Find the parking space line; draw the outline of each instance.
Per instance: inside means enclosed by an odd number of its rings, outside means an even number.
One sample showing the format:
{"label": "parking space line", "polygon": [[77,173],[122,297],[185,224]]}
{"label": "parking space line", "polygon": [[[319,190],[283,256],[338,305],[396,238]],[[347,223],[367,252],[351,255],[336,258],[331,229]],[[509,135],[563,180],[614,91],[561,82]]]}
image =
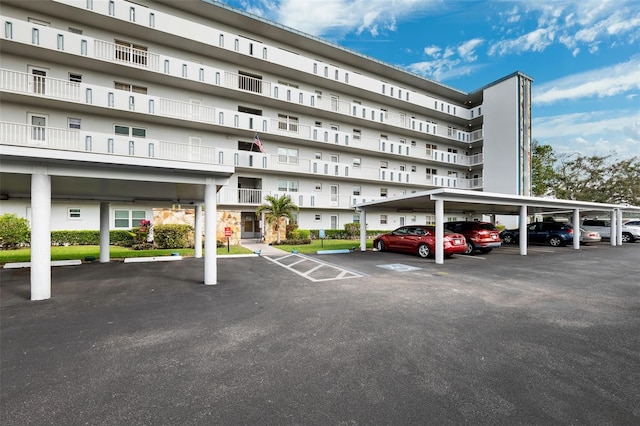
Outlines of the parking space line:
{"label": "parking space line", "polygon": [[[341,266],[321,261],[316,259],[302,254],[292,254],[285,256],[277,257],[263,256],[264,258],[285,268],[313,282],[318,282],[335,280],[353,278],[359,278],[367,275]],[[310,262],[314,264],[304,271],[294,268],[295,265],[303,264],[305,262]],[[293,256],[299,259],[287,265],[281,261],[292,257]],[[324,277],[317,277],[311,276],[315,273],[322,274]]]}
{"label": "parking space line", "polygon": [[465,255],[463,256],[456,256],[456,259],[460,258],[469,259],[481,260],[485,260],[487,259],[486,257],[478,256],[471,256]]}

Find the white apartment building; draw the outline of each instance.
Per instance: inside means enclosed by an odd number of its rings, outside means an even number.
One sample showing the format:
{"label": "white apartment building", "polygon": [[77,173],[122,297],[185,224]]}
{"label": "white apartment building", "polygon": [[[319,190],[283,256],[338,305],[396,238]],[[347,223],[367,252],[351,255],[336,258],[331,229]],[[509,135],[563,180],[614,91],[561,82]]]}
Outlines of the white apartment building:
{"label": "white apartment building", "polygon": [[[40,225],[54,229],[129,229],[143,219],[151,219],[155,208],[206,206],[219,232],[229,225],[240,238],[252,238],[263,232],[255,211],[267,195],[288,194],[301,209],[296,218],[301,229],[342,229],[346,223],[358,222],[357,203],[444,187],[530,196],[531,79],[519,71],[469,93],[439,84],[391,65],[217,3],[198,0],[3,0],[1,12],[0,117],[1,213],[11,212],[32,219],[38,196],[51,218]],[[433,212],[368,213],[368,229],[391,229],[404,224],[433,222]],[[253,141],[256,134],[265,150],[261,152]],[[447,217],[464,217],[464,212],[447,212]]]}

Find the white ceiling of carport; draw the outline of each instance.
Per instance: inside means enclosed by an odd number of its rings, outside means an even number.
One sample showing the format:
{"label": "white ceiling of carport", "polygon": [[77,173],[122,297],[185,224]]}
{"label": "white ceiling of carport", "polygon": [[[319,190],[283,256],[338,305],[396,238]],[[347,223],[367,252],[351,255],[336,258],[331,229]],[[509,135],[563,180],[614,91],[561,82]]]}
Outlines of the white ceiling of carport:
{"label": "white ceiling of carport", "polygon": [[457,212],[479,214],[494,214],[515,215],[519,214],[520,206],[526,205],[529,214],[553,211],[564,211],[578,209],[582,210],[608,212],[618,208],[627,211],[635,211],[640,212],[640,207],[577,201],[571,200],[562,200],[474,191],[446,188],[432,190],[358,204],[355,209],[369,211],[390,211],[408,213],[435,213],[435,200],[444,200],[444,212]]}

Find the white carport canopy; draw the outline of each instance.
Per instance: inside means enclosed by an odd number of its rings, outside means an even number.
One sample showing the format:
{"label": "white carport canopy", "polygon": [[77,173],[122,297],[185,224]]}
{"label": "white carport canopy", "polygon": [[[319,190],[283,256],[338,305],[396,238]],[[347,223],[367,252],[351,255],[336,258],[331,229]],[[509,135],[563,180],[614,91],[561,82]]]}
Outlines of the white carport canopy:
{"label": "white carport canopy", "polygon": [[[444,212],[469,214],[506,215],[519,215],[520,255],[527,255],[527,217],[536,213],[545,213],[557,211],[573,211],[573,223],[579,223],[580,211],[603,212],[610,214],[612,231],[611,245],[621,245],[622,237],[621,227],[623,211],[640,212],[640,207],[624,205],[541,198],[445,188],[422,192],[363,203],[356,205],[356,211],[360,212],[361,239],[360,246],[362,251],[366,251],[366,213],[373,211],[378,212],[435,213],[436,223],[435,263],[444,264],[443,238],[444,234]],[[573,247],[579,250],[579,226],[574,231]]]}

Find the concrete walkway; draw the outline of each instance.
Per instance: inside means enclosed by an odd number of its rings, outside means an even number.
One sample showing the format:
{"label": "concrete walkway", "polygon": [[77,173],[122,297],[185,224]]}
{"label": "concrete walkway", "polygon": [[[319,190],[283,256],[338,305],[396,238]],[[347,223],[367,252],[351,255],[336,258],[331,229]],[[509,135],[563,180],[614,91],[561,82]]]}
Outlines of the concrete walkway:
{"label": "concrete walkway", "polygon": [[271,245],[260,242],[258,242],[254,239],[243,239],[240,241],[240,245],[256,253],[259,251],[260,255],[271,256],[280,256],[285,255],[290,253],[280,249],[279,249]]}

